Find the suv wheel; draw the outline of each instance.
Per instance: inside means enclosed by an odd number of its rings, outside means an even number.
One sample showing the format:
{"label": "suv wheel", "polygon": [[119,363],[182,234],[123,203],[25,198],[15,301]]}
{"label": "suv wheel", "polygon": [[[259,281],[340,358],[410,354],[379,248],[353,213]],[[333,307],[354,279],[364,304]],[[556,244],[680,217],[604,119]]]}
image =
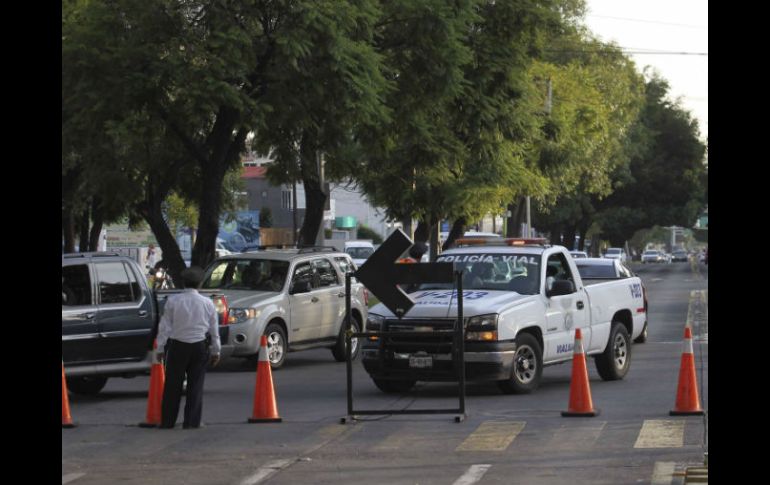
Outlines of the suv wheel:
{"label": "suv wheel", "polygon": [[267,327],[264,334],[267,338],[267,349],[268,359],[272,369],[277,369],[281,367],[285,360],[288,348],[286,335],[281,325],[275,323],[271,323]]}
{"label": "suv wheel", "polygon": [[75,393],[83,395],[93,395],[99,393],[105,386],[108,379],[107,377],[97,376],[86,376],[82,377],[73,377],[67,378],[67,389]]}
{"label": "suv wheel", "polygon": [[[345,331],[346,326],[343,320],[337,342],[332,349],[332,353],[336,361],[341,362],[347,361]],[[355,360],[359,352],[359,340],[356,336],[351,339],[351,360]],[[351,330],[355,333],[360,332],[361,325],[356,317],[351,317]]]}

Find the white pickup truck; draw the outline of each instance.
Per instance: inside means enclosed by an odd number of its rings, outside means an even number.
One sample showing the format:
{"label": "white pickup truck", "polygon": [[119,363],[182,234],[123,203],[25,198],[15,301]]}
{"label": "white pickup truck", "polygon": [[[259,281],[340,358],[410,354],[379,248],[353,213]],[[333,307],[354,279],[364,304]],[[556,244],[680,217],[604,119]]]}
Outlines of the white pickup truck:
{"label": "white pickup truck", "polygon": [[[560,246],[546,246],[544,240],[499,239],[494,241],[460,239],[457,248],[443,252],[437,262],[454,262],[455,270],[463,270],[463,293],[466,379],[496,381],[505,393],[529,393],[538,387],[544,366],[572,361],[575,328],[581,328],[585,353],[593,356],[602,380],[621,380],[629,370],[632,340],[641,334],[646,319],[641,280],[635,277],[593,285],[584,283],[568,250]],[[411,389],[417,381],[452,381],[458,378],[452,362],[452,336],[435,330],[451,330],[455,325],[457,313],[457,292],[453,284],[426,284],[409,293],[416,305],[400,320],[381,303],[370,309],[367,320],[367,331],[410,332],[425,332],[424,336],[392,335],[366,338],[361,349],[364,367],[378,388],[385,392],[402,392]]]}

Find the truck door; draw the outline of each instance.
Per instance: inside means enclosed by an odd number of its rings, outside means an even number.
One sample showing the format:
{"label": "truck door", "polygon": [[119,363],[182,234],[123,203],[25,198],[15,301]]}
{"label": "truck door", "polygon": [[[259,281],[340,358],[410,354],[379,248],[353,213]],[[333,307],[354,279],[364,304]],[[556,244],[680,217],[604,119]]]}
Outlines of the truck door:
{"label": "truck door", "polygon": [[83,364],[96,361],[98,352],[100,338],[97,326],[97,306],[95,306],[93,276],[87,263],[62,265],[62,357],[64,364],[73,363]]}
{"label": "truck door", "polygon": [[123,261],[108,261],[94,264],[98,280],[99,310],[97,321],[100,335],[103,340],[99,349],[100,358],[106,361],[139,360],[145,357],[150,346],[149,342],[153,328],[153,303],[145,286],[138,281],[142,274],[137,275],[133,268]]}
{"label": "truck door", "polygon": [[[584,288],[577,288],[573,294],[554,296],[547,298],[546,309],[546,328],[544,356],[544,361],[556,361],[571,357],[573,352],[575,328],[580,328],[583,336],[583,349],[588,349],[591,337],[590,328],[586,325],[587,301]],[[543,285],[541,291],[544,296],[555,280],[568,280],[576,284],[576,280],[573,276],[564,254],[558,253],[549,257],[544,271],[546,276],[542,279]]]}

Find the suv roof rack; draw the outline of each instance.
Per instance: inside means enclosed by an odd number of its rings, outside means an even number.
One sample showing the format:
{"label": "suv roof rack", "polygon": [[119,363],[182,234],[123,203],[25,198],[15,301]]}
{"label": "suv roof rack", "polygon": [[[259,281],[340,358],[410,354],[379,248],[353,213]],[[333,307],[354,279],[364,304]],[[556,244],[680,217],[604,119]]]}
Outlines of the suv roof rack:
{"label": "suv roof rack", "polygon": [[502,246],[533,247],[550,247],[546,238],[458,238],[455,242],[455,247],[474,246]]}
{"label": "suv roof rack", "polygon": [[85,252],[83,253],[68,253],[62,254],[62,257],[68,259],[75,258],[98,257],[117,257],[121,256],[120,254],[111,252]]}
{"label": "suv roof rack", "polygon": [[303,246],[299,248],[298,254],[312,253],[319,252],[339,252],[339,250],[332,246]]}

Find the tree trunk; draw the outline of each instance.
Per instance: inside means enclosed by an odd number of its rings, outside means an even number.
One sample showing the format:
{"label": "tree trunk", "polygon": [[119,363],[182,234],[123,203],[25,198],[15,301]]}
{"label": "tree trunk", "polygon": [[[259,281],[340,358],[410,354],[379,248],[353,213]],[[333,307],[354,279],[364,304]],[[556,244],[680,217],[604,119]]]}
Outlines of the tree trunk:
{"label": "tree trunk", "polygon": [[577,230],[576,225],[571,225],[566,227],[564,233],[563,245],[569,250],[573,249],[575,241],[575,237]]}
{"label": "tree trunk", "polygon": [[551,226],[549,231],[550,235],[550,245],[562,245],[561,237],[562,227],[558,225]]}
{"label": "tree trunk", "polygon": [[104,221],[102,209],[99,206],[99,199],[95,198],[92,204],[92,212],[93,222],[89,237],[89,246],[91,251],[98,251],[100,242],[99,237],[102,230]]}
{"label": "tree trunk", "polygon": [[62,229],[64,244],[63,253],[71,253],[75,252],[75,233],[74,218],[71,209],[68,207],[63,209],[62,218]]}
{"label": "tree trunk", "polygon": [[465,233],[465,228],[468,220],[464,217],[456,219],[442,248],[443,252],[449,249],[454,246],[454,242],[462,235]]}
{"label": "tree trunk", "polygon": [[191,266],[197,266],[204,269],[215,258],[216,240],[219,230],[219,221],[221,206],[221,199],[224,171],[215,169],[203,169],[202,189],[199,201],[199,216],[197,234],[193,247],[191,261]]}
{"label": "tree trunk", "polygon": [[323,218],[326,196],[320,183],[320,175],[318,171],[317,154],[315,144],[310,142],[310,136],[305,134],[302,140],[300,150],[300,165],[301,175],[305,189],[306,203],[306,211],[299,237],[298,246],[314,246]]}
{"label": "tree trunk", "polygon": [[144,219],[148,224],[158,242],[163,254],[162,260],[175,282],[181,282],[181,273],[186,267],[181,251],[176,240],[163,215],[160,200],[156,198],[156,202],[143,205],[141,212]]}
{"label": "tree trunk", "polygon": [[83,253],[90,251],[89,244],[89,224],[90,220],[89,215],[89,208],[86,208],[82,213],[79,222],[78,226],[79,232],[79,252]]}

